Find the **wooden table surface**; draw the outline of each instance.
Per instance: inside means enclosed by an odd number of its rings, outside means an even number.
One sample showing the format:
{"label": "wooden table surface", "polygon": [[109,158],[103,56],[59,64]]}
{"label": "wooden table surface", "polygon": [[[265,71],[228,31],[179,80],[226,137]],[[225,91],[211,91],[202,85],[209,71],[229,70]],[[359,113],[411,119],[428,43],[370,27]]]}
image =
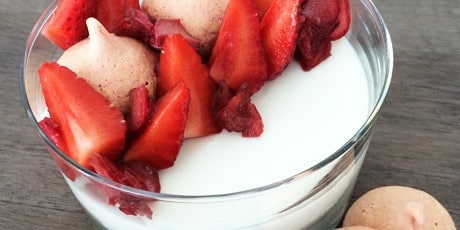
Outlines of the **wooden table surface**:
{"label": "wooden table surface", "polygon": [[[375,2],[385,19],[393,40],[395,56],[393,78],[388,97],[376,125],[374,137],[352,196],[352,201],[372,188],[387,185],[404,185],[424,190],[436,197],[449,211],[458,227],[460,226],[460,5],[459,0],[376,0]],[[91,229],[89,219],[70,191],[50,156],[39,139],[27,117],[20,100],[18,81],[20,66],[27,36],[38,17],[51,0],[0,0],[0,71],[1,75],[0,92],[0,229]]]}

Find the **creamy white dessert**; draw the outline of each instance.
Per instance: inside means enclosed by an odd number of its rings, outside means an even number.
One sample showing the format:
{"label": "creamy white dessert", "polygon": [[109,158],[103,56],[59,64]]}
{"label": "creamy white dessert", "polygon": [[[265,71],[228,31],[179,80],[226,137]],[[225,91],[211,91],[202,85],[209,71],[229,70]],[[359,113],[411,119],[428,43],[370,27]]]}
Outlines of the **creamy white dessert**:
{"label": "creamy white dessert", "polygon": [[[186,140],[173,167],[160,171],[162,193],[181,195],[207,195],[231,193],[247,190],[274,183],[297,174],[320,162],[343,146],[364,124],[370,112],[370,86],[362,62],[346,38],[333,42],[331,57],[309,72],[304,72],[296,62],[292,63],[279,78],[266,84],[252,99],[261,113],[265,127],[263,134],[257,138],[244,138],[238,133],[223,133],[206,137]],[[78,199],[91,216],[97,216],[97,222],[109,229],[160,229],[185,228],[208,229],[261,228],[265,229],[290,228],[297,228],[309,226],[322,218],[339,218],[342,211],[333,209],[347,201],[365,154],[360,154],[356,164],[350,164],[345,171],[345,175],[305,203],[304,196],[318,185],[341,159],[336,160],[326,167],[317,171],[306,172],[299,176],[297,183],[287,184],[254,196],[249,196],[243,199],[236,195],[228,202],[185,204],[178,202],[157,201],[150,204],[153,211],[152,219],[124,215],[117,207],[109,206],[104,197],[99,197],[91,192],[91,188],[84,179],[79,178],[74,182],[66,180]],[[366,151],[366,145],[358,151]]]}

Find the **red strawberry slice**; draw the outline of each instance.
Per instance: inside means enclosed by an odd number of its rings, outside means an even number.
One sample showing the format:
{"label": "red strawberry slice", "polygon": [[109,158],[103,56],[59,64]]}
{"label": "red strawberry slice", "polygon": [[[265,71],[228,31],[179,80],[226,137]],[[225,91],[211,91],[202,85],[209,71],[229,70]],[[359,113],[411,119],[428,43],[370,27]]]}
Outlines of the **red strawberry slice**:
{"label": "red strawberry slice", "polygon": [[349,0],[337,0],[338,2],[339,9],[338,16],[336,20],[338,24],[337,28],[329,35],[329,39],[334,40],[336,40],[344,36],[348,31],[350,26],[351,20],[351,14]]}
{"label": "red strawberry slice", "polygon": [[193,48],[198,49],[199,47],[199,40],[198,40],[189,34],[182,25],[179,19],[161,19],[156,21],[154,27],[155,35],[152,39],[151,41],[155,44],[161,48],[163,47],[163,44],[167,36],[173,35],[176,34],[181,34],[189,43]]}
{"label": "red strawberry slice", "polygon": [[97,11],[97,18],[109,32],[114,33],[120,36],[129,36],[138,39],[149,45],[157,49],[157,44],[152,44],[151,39],[155,36],[154,25],[147,14],[147,13],[141,10],[138,0],[98,0]]}
{"label": "red strawberry slice", "polygon": [[92,88],[84,79],[80,78],[67,67],[61,66],[56,63],[43,63],[39,69],[40,82],[51,119],[57,123],[68,150],[67,154],[78,163],[85,167],[88,167],[88,159],[95,154],[100,154],[115,162],[120,156],[125,144],[126,128],[126,123],[120,110],[113,106],[107,99]]}
{"label": "red strawberry slice", "polygon": [[210,76],[217,82],[223,81],[233,90],[235,90],[245,83],[249,85],[250,92],[254,93],[263,85],[267,78],[267,66],[265,58],[265,52],[261,40],[259,32],[260,28],[259,18],[253,1],[241,0],[231,0],[226,10],[217,40],[212,52],[210,62]]}
{"label": "red strawberry slice", "polygon": [[255,5],[258,12],[259,17],[262,18],[268,9],[272,4],[275,1],[273,0],[254,0]]}
{"label": "red strawberry slice", "polygon": [[51,18],[47,21],[42,30],[42,34],[59,47],[64,50],[87,37],[88,37],[88,32],[86,24],[86,18],[93,17],[96,15],[97,5],[97,0],[61,0]]}
{"label": "red strawberry slice", "polygon": [[289,64],[293,57],[297,42],[298,33],[300,26],[300,5],[303,0],[275,0],[274,2],[267,11],[261,22],[261,38],[266,52],[266,56],[268,72],[268,79],[270,80],[276,78],[286,67]]}
{"label": "red strawberry slice", "polygon": [[148,93],[148,89],[144,86],[146,85],[142,85],[138,87],[133,89],[129,93],[129,100],[130,108],[129,115],[127,120],[128,130],[132,132],[137,132],[143,128],[146,124],[148,120],[151,108],[150,107],[150,99]]}
{"label": "red strawberry slice", "polygon": [[158,85],[157,85],[159,96],[163,95],[172,88],[180,81],[184,81],[190,91],[191,96],[189,110],[185,132],[185,138],[198,137],[219,133],[222,129],[217,122],[211,112],[212,100],[214,94],[217,88],[211,77],[210,79],[208,68],[202,62],[201,58],[198,53],[180,34],[167,36],[164,43],[164,48],[159,60]]}
{"label": "red strawberry slice", "polygon": [[243,137],[257,137],[261,135],[263,131],[263,123],[260,115],[256,107],[250,100],[250,92],[246,84],[239,88],[236,95],[232,98],[230,100],[224,108],[218,112],[217,117],[220,123],[226,130],[230,131],[242,132]]}
{"label": "red strawberry slice", "polygon": [[128,149],[122,160],[126,162],[131,161],[136,161],[148,163],[158,170],[170,167],[173,165],[183,143],[185,127],[190,99],[190,93],[185,83],[181,81],[165,95],[158,100],[152,120],[147,126],[144,131],[132,144]]}

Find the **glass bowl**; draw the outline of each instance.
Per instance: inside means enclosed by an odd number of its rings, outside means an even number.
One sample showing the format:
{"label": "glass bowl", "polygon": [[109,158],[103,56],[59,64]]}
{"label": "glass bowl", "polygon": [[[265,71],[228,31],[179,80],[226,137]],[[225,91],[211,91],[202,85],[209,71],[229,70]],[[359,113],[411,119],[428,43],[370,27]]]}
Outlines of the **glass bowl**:
{"label": "glass bowl", "polygon": [[[352,24],[346,38],[354,49],[364,69],[368,83],[369,101],[369,111],[367,117],[351,138],[343,142],[340,147],[327,154],[316,164],[305,167],[300,173],[254,188],[223,194],[201,195],[182,195],[148,192],[116,183],[80,166],[54,145],[39,127],[38,121],[48,115],[40,87],[37,71],[41,63],[57,59],[62,52],[41,35],[40,31],[56,7],[58,1],[54,1],[44,12],[31,32],[26,47],[20,75],[20,84],[22,100],[29,118],[64,176],[72,191],[93,221],[95,227],[102,229],[141,229],[145,228],[176,229],[188,228],[207,229],[239,229],[243,228],[284,229],[331,229],[337,226],[344,213],[371,139],[372,131],[390,85],[393,63],[393,55],[391,40],[383,19],[376,7],[370,0],[350,0],[352,15]],[[118,208],[107,204],[107,194],[114,193],[129,197],[134,201],[147,202],[152,205],[154,213],[152,219],[125,215]]]}

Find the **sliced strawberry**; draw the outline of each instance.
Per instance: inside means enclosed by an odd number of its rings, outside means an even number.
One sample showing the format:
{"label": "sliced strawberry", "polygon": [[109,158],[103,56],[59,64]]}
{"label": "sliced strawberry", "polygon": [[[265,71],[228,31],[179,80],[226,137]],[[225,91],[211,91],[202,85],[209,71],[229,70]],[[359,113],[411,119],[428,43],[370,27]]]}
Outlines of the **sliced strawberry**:
{"label": "sliced strawberry", "polygon": [[338,24],[337,28],[329,35],[329,39],[334,40],[336,40],[344,36],[348,31],[350,26],[351,20],[351,14],[349,0],[337,0],[338,2],[339,9],[338,16],[336,20]]}
{"label": "sliced strawberry", "polygon": [[263,85],[267,78],[267,66],[265,58],[265,52],[261,40],[259,32],[260,28],[259,18],[253,1],[241,0],[230,0],[229,4],[225,13],[217,40],[212,52],[210,62],[210,76],[217,82],[223,81],[233,90],[235,90],[245,83],[249,85],[250,92],[254,93]]}
{"label": "sliced strawberry", "polygon": [[303,0],[275,0],[274,2],[267,11],[261,22],[261,37],[266,53],[266,57],[268,73],[268,79],[273,79],[280,75],[281,72],[285,69],[292,59],[296,48],[298,33],[300,26],[300,5]]}
{"label": "sliced strawberry", "polygon": [[86,18],[93,17],[96,15],[97,5],[97,0],[61,0],[58,5],[55,11],[48,21],[47,21],[42,30],[42,34],[62,49],[65,50],[74,44],[89,36],[86,24]]}
{"label": "sliced strawberry", "polygon": [[338,0],[308,0],[303,6],[302,11],[302,15],[306,18],[300,29],[296,53],[296,57],[305,71],[309,70],[316,66],[328,57],[330,56],[331,42],[329,37],[338,26],[337,19],[339,12],[339,7]]}
{"label": "sliced strawberry", "polygon": [[160,57],[158,76],[158,85],[157,85],[159,96],[163,95],[172,88],[180,81],[184,81],[190,91],[191,96],[189,110],[185,132],[185,138],[198,137],[219,133],[222,129],[217,122],[211,112],[212,100],[214,94],[217,88],[215,84],[209,75],[209,70],[202,62],[201,58],[198,53],[180,34],[177,34],[166,37],[163,51]]}
{"label": "sliced strawberry", "polygon": [[130,109],[129,116],[127,120],[128,130],[132,132],[137,132],[143,128],[146,124],[148,120],[151,108],[150,107],[150,99],[148,93],[148,89],[144,86],[146,85],[142,85],[138,87],[133,89],[129,93],[129,99]]}
{"label": "sliced strawberry", "polygon": [[199,47],[199,40],[198,40],[189,34],[182,25],[179,19],[162,19],[156,21],[154,26],[155,34],[152,41],[153,43],[162,48],[163,46],[164,41],[166,38],[168,36],[176,34],[181,34],[189,43],[193,48],[198,49]]}
{"label": "sliced strawberry", "polygon": [[155,36],[154,25],[147,14],[147,13],[141,10],[138,0],[98,0],[97,18],[109,32],[122,36],[128,36],[136,38],[153,47],[158,49],[157,44],[151,44],[151,39]]}
{"label": "sliced strawberry", "polygon": [[255,5],[258,12],[258,14],[260,18],[264,17],[264,15],[270,6],[276,0],[254,0]]}
{"label": "sliced strawberry", "polygon": [[190,98],[190,93],[185,83],[181,81],[166,94],[157,101],[156,110],[151,122],[147,126],[142,134],[136,139],[128,149],[123,158],[124,162],[133,161],[146,162],[154,167],[158,170],[170,167],[173,165],[182,145],[187,117]]}
{"label": "sliced strawberry", "polygon": [[85,167],[88,167],[88,159],[95,154],[100,154],[115,162],[120,156],[125,144],[126,128],[126,123],[120,110],[113,106],[107,99],[92,88],[84,79],[80,78],[67,67],[61,66],[56,63],[43,63],[39,69],[40,82],[51,119],[55,121],[58,125],[68,150],[66,153],[75,161]]}
{"label": "sliced strawberry", "polygon": [[[89,160],[91,169],[100,175],[119,183],[139,189],[154,192],[160,192],[161,188],[158,173],[153,167],[148,164],[140,162],[122,162],[118,165],[104,157],[98,154],[96,154]],[[145,216],[151,219],[153,212],[147,204],[155,200],[148,200],[126,194],[112,188],[107,187],[103,187],[103,189],[106,193],[108,197],[108,203],[111,205],[118,205],[120,210],[126,214],[129,215]]]}
{"label": "sliced strawberry", "polygon": [[220,123],[226,130],[230,131],[242,132],[243,137],[257,137],[261,135],[263,131],[263,125],[261,117],[256,107],[250,100],[250,92],[246,85],[241,86],[236,95],[231,99],[223,109],[218,112],[217,117]]}

